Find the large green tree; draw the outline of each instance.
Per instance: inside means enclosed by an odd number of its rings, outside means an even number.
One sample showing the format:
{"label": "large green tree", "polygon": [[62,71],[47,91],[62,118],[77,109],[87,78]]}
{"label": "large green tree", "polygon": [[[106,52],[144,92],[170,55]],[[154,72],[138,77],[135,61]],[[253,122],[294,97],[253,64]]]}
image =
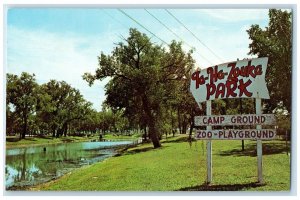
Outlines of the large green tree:
{"label": "large green tree", "polygon": [[14,123],[18,119],[21,129],[20,138],[24,139],[26,134],[30,133],[29,126],[29,118],[33,115],[35,111],[36,101],[37,100],[36,96],[36,92],[38,85],[36,82],[34,73],[33,75],[24,72],[19,76],[11,74],[7,74],[7,94],[6,98],[7,98],[6,102],[8,107],[7,107],[7,116],[12,117],[12,111],[16,119],[12,121],[10,117],[8,122]]}
{"label": "large green tree", "polygon": [[159,118],[160,120],[163,105],[172,98],[174,97],[174,88],[175,82],[184,78],[190,71],[193,66],[194,62],[191,56],[191,52],[185,53],[182,49],[181,44],[174,41],[170,44],[167,50],[160,45],[152,43],[149,37],[135,29],[130,29],[128,38],[123,42],[118,43],[110,55],[101,54],[98,58],[99,62],[99,67],[94,75],[85,72],[84,79],[91,84],[97,79],[102,80],[107,77],[112,77],[106,87],[107,103],[114,108],[135,110],[131,108],[135,106],[139,109],[137,112],[143,112],[145,116],[147,124],[149,128],[149,135],[153,144],[154,148],[160,147],[159,134]]}
{"label": "large green tree", "polygon": [[267,105],[267,110],[270,112],[276,108],[280,106],[285,109],[291,112],[291,85],[292,79],[291,75],[292,67],[292,13],[287,11],[280,10],[274,9],[269,9],[269,26],[263,29],[257,25],[252,25],[250,29],[247,31],[251,40],[251,42],[249,46],[250,50],[249,54],[257,55],[259,57],[269,57],[269,59],[266,77],[267,84],[270,94],[270,100],[266,101]]}
{"label": "large green tree", "polygon": [[62,135],[66,136],[68,127],[71,122],[75,120],[84,120],[88,115],[91,111],[91,103],[86,101],[77,89],[73,88],[68,84],[64,81],[58,81],[52,80],[47,83],[40,86],[39,97],[37,113],[38,117],[45,123],[47,124],[52,133],[53,137],[58,137]]}

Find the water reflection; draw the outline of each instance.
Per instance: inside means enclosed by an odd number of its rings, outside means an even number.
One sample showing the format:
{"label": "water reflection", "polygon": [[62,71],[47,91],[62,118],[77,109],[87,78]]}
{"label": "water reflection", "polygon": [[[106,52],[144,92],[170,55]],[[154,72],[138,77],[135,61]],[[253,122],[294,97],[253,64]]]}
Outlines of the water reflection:
{"label": "water reflection", "polygon": [[44,146],[23,148],[10,149],[6,150],[6,165],[5,169],[6,185],[6,189],[11,190],[21,189],[27,186],[30,186],[54,179],[70,171],[83,165],[88,165],[105,159],[106,158],[110,157],[116,153],[116,149],[121,146],[132,144],[130,141],[122,141],[120,142],[92,142],[70,143],[51,145],[46,146],[46,150],[44,150]]}

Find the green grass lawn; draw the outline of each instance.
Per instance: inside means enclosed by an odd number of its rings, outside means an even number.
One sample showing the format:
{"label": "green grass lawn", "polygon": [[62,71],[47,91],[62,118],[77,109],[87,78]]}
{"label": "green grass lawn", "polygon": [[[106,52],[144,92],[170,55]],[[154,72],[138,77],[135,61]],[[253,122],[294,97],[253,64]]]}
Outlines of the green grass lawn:
{"label": "green grass lawn", "polygon": [[76,170],[54,181],[30,189],[33,190],[80,191],[199,191],[223,190],[234,191],[238,190],[255,191],[288,191],[290,188],[290,159],[285,150],[285,143],[281,141],[273,141],[263,142],[263,172],[265,185],[260,186],[256,184],[257,178],[257,169],[256,146],[254,141],[245,141],[245,151],[241,152],[241,141],[213,141],[213,181],[211,186],[205,186],[206,176],[206,149],[205,141],[201,141],[193,142],[191,146],[186,140],[186,137],[181,136],[163,141],[163,147],[157,149],[153,149],[151,144],[144,144],[134,148],[129,149],[122,155],[118,157],[113,157],[102,162]]}

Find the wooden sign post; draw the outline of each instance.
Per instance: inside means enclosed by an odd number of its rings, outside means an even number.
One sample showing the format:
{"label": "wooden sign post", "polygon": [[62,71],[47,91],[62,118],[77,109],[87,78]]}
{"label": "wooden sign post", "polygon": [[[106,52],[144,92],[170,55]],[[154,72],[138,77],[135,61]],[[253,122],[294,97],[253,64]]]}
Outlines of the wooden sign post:
{"label": "wooden sign post", "polygon": [[[209,140],[207,142],[207,185],[211,184],[212,180],[212,142],[213,141]],[[206,102],[206,115],[209,116],[211,115],[211,100],[210,100]],[[207,126],[207,131],[213,130],[211,126]]]}
{"label": "wooden sign post", "polygon": [[[262,166],[262,140],[259,140],[258,138],[257,143],[257,161],[258,177],[258,183],[261,184],[263,183]],[[261,100],[260,98],[256,98],[256,114],[259,115],[261,114]],[[257,125],[256,128],[257,130],[261,130],[262,128],[262,126],[261,125]]]}
{"label": "wooden sign post", "polygon": [[[196,116],[194,119],[195,126],[206,126],[206,130],[197,130],[195,136],[196,139],[202,139],[207,140],[207,184],[212,184],[212,140],[243,140],[248,139],[257,141],[257,158],[258,180],[259,185],[263,183],[262,163],[262,140],[267,140],[274,139],[277,131],[273,129],[262,129],[262,125],[273,125],[276,123],[275,116],[271,114],[262,114],[261,103],[261,99],[269,99],[269,93],[266,86],[265,77],[268,59],[269,58],[256,58],[256,59],[237,61],[214,66],[203,70],[194,72],[191,77],[190,90],[200,107],[201,102],[206,102],[206,116]],[[256,114],[246,115],[223,115],[218,116],[212,115],[211,101],[215,99],[223,99],[226,98],[256,98]],[[213,130],[211,126],[226,126],[229,125],[255,125],[257,129],[243,129],[239,130],[231,129]]]}

